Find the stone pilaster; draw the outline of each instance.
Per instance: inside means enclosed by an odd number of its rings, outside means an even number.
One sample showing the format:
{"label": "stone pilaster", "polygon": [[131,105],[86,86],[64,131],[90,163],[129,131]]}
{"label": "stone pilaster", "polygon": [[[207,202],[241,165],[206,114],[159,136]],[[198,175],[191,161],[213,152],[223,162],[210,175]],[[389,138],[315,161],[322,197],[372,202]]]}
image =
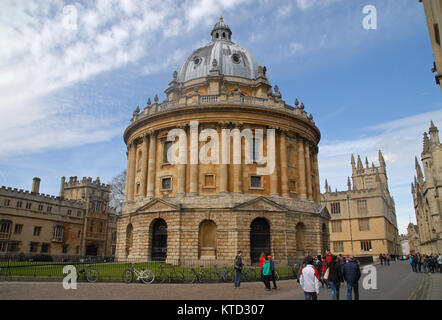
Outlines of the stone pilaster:
{"label": "stone pilaster", "polygon": [[[280,133],[280,158],[281,180],[281,190],[282,196],[288,197],[289,195],[288,176],[287,157],[286,136],[286,132],[282,131]],[[276,172],[276,167],[275,170]]]}
{"label": "stone pilaster", "polygon": [[305,141],[304,151],[305,157],[306,177],[307,197],[309,200],[313,200],[312,185],[312,175],[311,166],[310,151],[309,142]]}
{"label": "stone pilaster", "polygon": [[148,136],[144,135],[143,137],[142,148],[142,157],[141,170],[140,197],[144,197],[146,196],[147,188],[147,175],[148,155]]}
{"label": "stone pilaster", "polygon": [[147,186],[147,197],[154,197],[155,191],[155,182],[156,160],[156,152],[157,136],[157,132],[154,131],[149,133],[150,138],[149,151],[148,173]]}
{"label": "stone pilaster", "polygon": [[298,144],[298,154],[297,165],[298,171],[299,187],[299,191],[300,199],[306,199],[307,197],[306,180],[305,160],[304,147],[304,143],[303,138],[299,137],[297,142]]}

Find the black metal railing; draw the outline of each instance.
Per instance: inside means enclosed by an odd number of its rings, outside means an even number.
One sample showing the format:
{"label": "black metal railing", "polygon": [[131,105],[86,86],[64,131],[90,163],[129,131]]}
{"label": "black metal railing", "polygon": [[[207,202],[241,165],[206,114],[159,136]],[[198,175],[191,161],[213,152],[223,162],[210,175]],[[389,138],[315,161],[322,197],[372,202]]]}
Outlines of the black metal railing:
{"label": "black metal railing", "polygon": [[[123,281],[123,275],[132,263],[138,271],[145,269],[151,270],[155,275],[155,282],[159,283],[182,282],[192,283],[205,282],[233,282],[235,273],[232,260],[170,259],[164,262],[158,261],[151,261],[144,259],[115,260],[111,258],[83,257],[52,257],[52,261],[36,261],[32,259],[18,259],[16,255],[7,259],[3,256],[0,260],[0,280],[59,280],[63,279],[65,275],[63,269],[67,266],[72,265],[78,270],[91,268],[98,271],[98,281]],[[299,273],[299,269],[292,266],[276,264],[277,277],[281,280],[284,279],[295,279]],[[243,277],[242,281],[260,281],[261,277],[260,268],[256,266],[245,266],[243,270]]]}

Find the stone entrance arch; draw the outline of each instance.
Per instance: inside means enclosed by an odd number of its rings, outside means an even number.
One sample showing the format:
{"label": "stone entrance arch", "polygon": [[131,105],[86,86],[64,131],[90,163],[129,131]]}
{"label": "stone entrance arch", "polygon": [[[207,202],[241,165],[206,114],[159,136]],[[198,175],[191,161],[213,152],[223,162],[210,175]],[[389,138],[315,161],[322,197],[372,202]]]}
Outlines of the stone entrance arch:
{"label": "stone entrance arch", "polygon": [[98,246],[95,244],[90,244],[86,246],[86,256],[97,256],[98,254]]}
{"label": "stone entrance arch", "polygon": [[267,220],[263,218],[257,218],[252,221],[251,225],[250,236],[250,250],[251,262],[254,263],[258,262],[262,252],[269,256],[271,248],[270,235],[270,226]]}
{"label": "stone entrance arch", "polygon": [[157,219],[154,223],[152,229],[152,246],[151,259],[155,261],[165,261],[167,257],[167,225],[164,219]]}
{"label": "stone entrance arch", "polygon": [[199,229],[199,258],[209,258],[216,259],[217,241],[217,228],[215,222],[211,220],[206,220],[201,223]]}

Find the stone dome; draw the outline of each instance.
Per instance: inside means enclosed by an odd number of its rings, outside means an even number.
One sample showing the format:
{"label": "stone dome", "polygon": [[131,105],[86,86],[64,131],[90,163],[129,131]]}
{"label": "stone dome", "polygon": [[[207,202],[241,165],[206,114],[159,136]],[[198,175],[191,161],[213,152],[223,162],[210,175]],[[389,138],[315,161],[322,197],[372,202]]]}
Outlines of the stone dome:
{"label": "stone dome", "polygon": [[216,58],[216,64],[220,75],[240,77],[253,80],[257,78],[259,64],[247,50],[231,41],[231,37],[232,33],[228,25],[224,22],[222,16],[219,22],[214,27],[211,33],[212,37],[212,41],[205,46],[198,49],[191,53],[180,68],[176,79],[180,82],[186,82],[191,80],[208,76],[210,71],[213,67],[213,63]]}

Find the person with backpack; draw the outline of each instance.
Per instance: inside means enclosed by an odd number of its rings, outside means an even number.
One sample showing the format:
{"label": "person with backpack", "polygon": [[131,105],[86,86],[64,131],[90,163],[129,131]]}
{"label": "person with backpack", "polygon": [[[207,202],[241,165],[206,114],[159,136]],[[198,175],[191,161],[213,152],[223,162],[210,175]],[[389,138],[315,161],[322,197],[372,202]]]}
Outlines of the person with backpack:
{"label": "person with backpack", "polygon": [[313,258],[309,256],[306,259],[306,266],[301,269],[300,278],[300,284],[304,292],[305,300],[317,300],[319,293],[319,283],[320,283],[318,271],[314,268],[313,263]]}
{"label": "person with backpack", "polygon": [[242,251],[238,251],[234,262],[235,276],[234,287],[239,289],[240,285],[242,274],[243,265],[242,260]]}
{"label": "person with backpack", "polygon": [[271,264],[269,260],[268,255],[265,259],[265,261],[262,270],[262,275],[266,290],[267,291],[271,291],[270,285],[271,271]]}

